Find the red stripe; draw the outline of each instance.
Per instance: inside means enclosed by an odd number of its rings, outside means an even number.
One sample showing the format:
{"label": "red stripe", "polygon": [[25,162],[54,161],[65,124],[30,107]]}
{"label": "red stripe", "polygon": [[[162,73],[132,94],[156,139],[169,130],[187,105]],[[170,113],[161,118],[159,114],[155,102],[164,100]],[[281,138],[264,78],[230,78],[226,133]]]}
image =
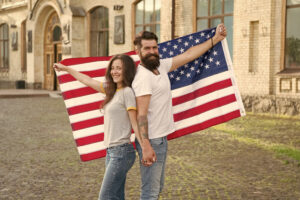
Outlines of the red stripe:
{"label": "red stripe", "polygon": [[104,139],[104,133],[100,133],[98,134],[89,136],[82,138],[76,139],[76,142],[77,146],[82,146],[94,143],[103,141]]}
{"label": "red stripe", "polygon": [[184,102],[194,99],[198,97],[203,96],[212,92],[232,86],[232,84],[231,79],[226,79],[212,84],[198,89],[192,92],[185,95],[173,98],[172,101],[173,106],[175,106]]}
{"label": "red stripe", "polygon": [[90,87],[84,87],[82,88],[76,89],[64,92],[62,94],[64,98],[64,100],[67,100],[73,98],[81,97],[87,95],[95,94],[96,93],[100,93],[94,89]]}
{"label": "red stripe", "polygon": [[135,51],[131,51],[126,53],[124,53],[131,56],[132,55],[137,55]]}
{"label": "red stripe", "polygon": [[[207,128],[221,123],[226,122],[233,119],[241,116],[239,110],[237,110],[232,112],[206,121],[199,124],[192,125],[192,126],[181,129],[169,135],[168,136],[168,140],[174,139],[188,134],[202,130]],[[96,152],[85,154],[80,155],[82,161],[88,161],[104,157],[106,156],[106,150],[101,150]]]}
{"label": "red stripe", "polygon": [[175,122],[198,115],[212,109],[220,107],[233,102],[236,101],[235,95],[233,94],[226,96],[209,102],[196,107],[174,114],[174,120]]}
{"label": "red stripe", "polygon": [[168,136],[168,140],[174,139],[191,133],[206,129],[206,128],[222,123],[226,122],[235,118],[237,118],[241,116],[240,114],[240,110],[236,110],[236,111],[231,112],[224,115],[220,116],[214,118],[201,123],[190,126],[176,131]]}
{"label": "red stripe", "polygon": [[91,127],[103,124],[104,120],[104,118],[103,117],[100,117],[96,118],[87,120],[74,123],[71,124],[72,128],[73,131],[80,130],[82,129]]}
{"label": "red stripe", "polygon": [[104,157],[106,156],[106,150],[101,150],[99,151],[86,154],[84,154],[80,155],[81,159],[81,161],[88,161]]}
{"label": "red stripe", "polygon": [[108,61],[110,60],[112,56],[108,56],[106,57],[86,57],[74,58],[64,59],[64,60],[59,63],[61,63],[68,66],[73,65],[77,65],[87,63],[102,61]]}
{"label": "red stripe", "polygon": [[[88,76],[93,78],[98,77],[105,76],[106,71],[106,67],[105,69],[99,69],[91,71],[82,71],[80,72]],[[59,83],[62,84],[73,81],[77,81],[76,80],[72,75],[68,74],[63,74],[65,75],[62,75],[58,77],[59,79]]]}
{"label": "red stripe", "polygon": [[[76,65],[86,63],[101,61],[108,61],[114,56],[108,56],[104,57],[104,56],[102,57],[86,57],[74,58],[64,59],[64,60],[60,62],[65,65]],[[126,53],[128,55],[134,55],[136,54],[135,51],[131,51]]]}
{"label": "red stripe", "polygon": [[96,101],[98,102],[93,102],[88,104],[80,105],[68,108],[68,114],[71,115],[78,114],[84,112],[95,110],[101,109],[100,108],[100,107],[103,101]]}

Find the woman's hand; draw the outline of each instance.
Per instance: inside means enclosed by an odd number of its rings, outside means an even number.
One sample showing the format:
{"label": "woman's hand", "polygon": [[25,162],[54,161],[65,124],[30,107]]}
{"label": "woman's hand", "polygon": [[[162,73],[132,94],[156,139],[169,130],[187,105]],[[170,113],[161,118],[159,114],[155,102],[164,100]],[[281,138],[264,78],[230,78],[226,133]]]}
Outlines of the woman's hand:
{"label": "woman's hand", "polygon": [[60,63],[54,63],[53,67],[56,71],[60,72],[61,71],[68,71],[69,67],[64,65]]}

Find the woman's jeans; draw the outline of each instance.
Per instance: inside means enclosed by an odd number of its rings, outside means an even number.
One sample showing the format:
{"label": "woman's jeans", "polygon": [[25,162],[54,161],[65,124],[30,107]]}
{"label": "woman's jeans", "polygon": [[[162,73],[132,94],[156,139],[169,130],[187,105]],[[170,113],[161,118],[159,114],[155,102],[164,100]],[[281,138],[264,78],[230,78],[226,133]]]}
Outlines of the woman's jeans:
{"label": "woman's jeans", "polygon": [[167,137],[160,137],[162,138],[157,138],[149,140],[153,149],[156,153],[157,161],[153,163],[150,167],[145,167],[145,166],[141,164],[142,154],[142,150],[140,145],[137,140],[135,141],[139,156],[140,160],[140,164],[141,180],[142,183],[141,188],[141,200],[157,200],[159,197],[159,195],[163,188],[164,183],[165,165],[166,161],[168,144],[167,143]]}
{"label": "woman's jeans", "polygon": [[130,168],[133,166],[136,156],[134,148],[132,144],[127,143],[124,144],[108,148],[106,158],[106,168],[99,196],[99,200],[125,200],[125,187],[126,175]]}

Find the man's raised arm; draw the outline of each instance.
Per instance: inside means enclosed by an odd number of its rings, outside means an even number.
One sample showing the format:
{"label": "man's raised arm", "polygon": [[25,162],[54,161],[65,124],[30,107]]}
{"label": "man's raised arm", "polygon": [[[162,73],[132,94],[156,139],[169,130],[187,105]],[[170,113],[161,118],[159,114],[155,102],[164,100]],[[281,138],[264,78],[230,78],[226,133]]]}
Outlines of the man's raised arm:
{"label": "man's raised arm", "polygon": [[221,41],[226,37],[227,33],[226,28],[223,24],[219,24],[216,29],[216,32],[214,36],[206,41],[202,43],[192,47],[183,53],[174,57],[173,56],[172,66],[170,70],[171,71],[173,71],[179,67],[184,65],[189,62],[201,56],[216,44]]}

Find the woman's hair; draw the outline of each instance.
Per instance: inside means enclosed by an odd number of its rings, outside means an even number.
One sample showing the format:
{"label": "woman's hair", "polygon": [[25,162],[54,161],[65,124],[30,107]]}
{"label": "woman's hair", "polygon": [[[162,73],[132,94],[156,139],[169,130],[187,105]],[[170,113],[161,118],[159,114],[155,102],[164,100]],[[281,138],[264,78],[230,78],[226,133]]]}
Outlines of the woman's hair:
{"label": "woman's hair", "polygon": [[122,77],[123,75],[122,86],[125,87],[131,87],[136,71],[136,67],[135,63],[131,57],[125,54],[118,54],[113,57],[110,61],[106,71],[106,82],[104,88],[106,96],[104,101],[103,102],[101,107],[104,108],[105,105],[111,101],[117,89],[117,85],[113,80],[111,73],[112,65],[115,60],[121,60],[122,64]]}

